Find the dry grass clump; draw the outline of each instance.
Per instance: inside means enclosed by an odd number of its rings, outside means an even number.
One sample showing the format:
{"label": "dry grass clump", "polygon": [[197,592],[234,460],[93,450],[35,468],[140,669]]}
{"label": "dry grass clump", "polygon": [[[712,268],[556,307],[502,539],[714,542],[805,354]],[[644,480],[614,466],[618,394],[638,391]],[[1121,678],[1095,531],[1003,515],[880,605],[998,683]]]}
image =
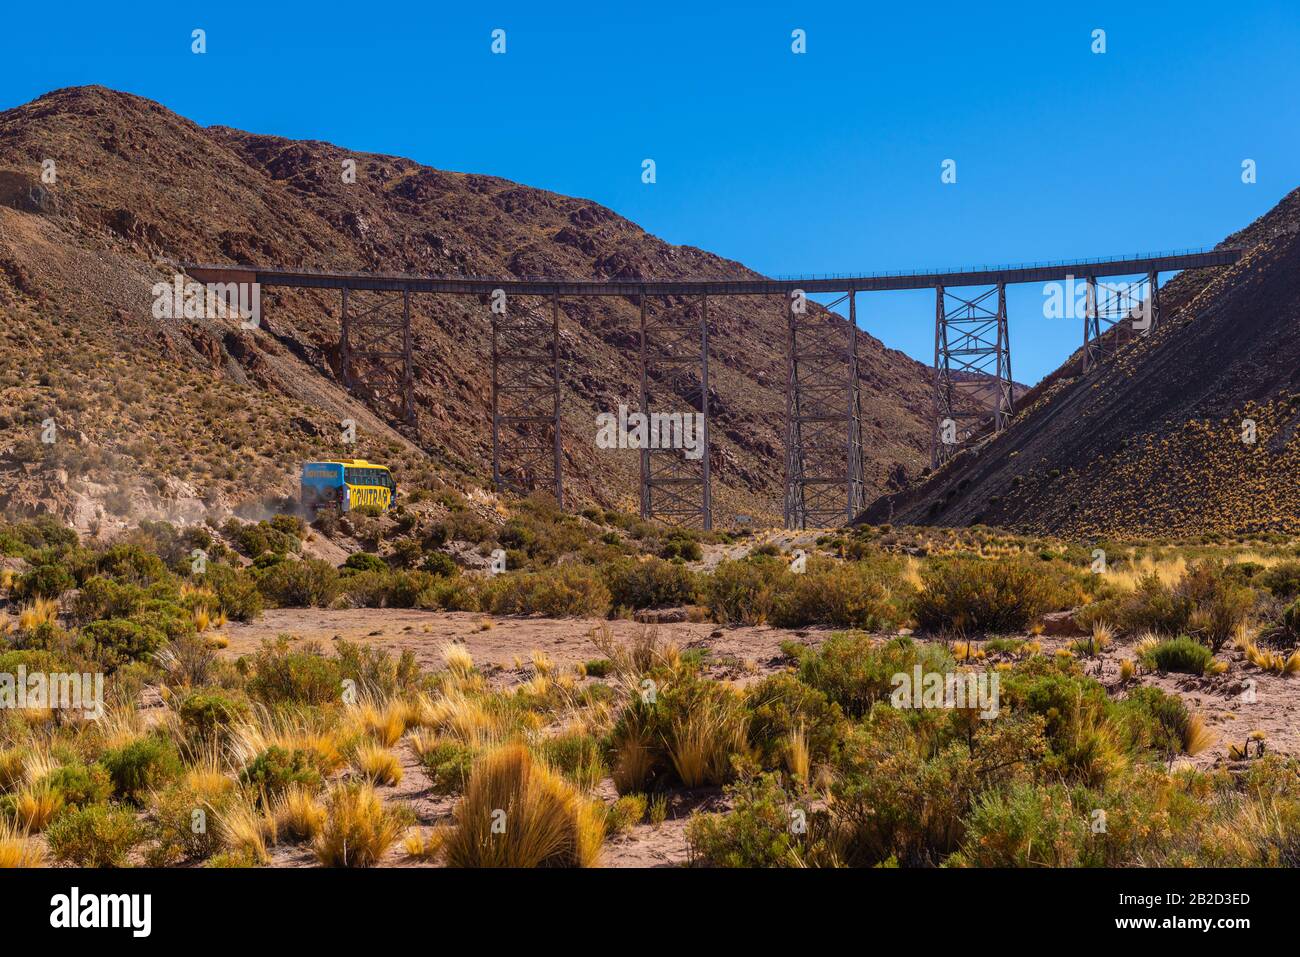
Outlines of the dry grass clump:
{"label": "dry grass clump", "polygon": [[430,829],[412,829],[403,840],[403,848],[410,857],[420,860],[433,861],[439,857],[445,845],[450,829],[445,827],[437,827]]}
{"label": "dry grass clump", "polygon": [[291,840],[302,841],[313,841],[323,831],[327,816],[325,808],[310,789],[295,783],[287,788],[275,801],[273,811],[278,833]]}
{"label": "dry grass clump", "polygon": [[270,807],[261,807],[253,800],[245,798],[232,801],[215,811],[217,818],[221,842],[227,849],[245,856],[262,865],[270,862],[269,846],[274,844],[279,837],[276,816]]}
{"label": "dry grass clump", "polygon": [[394,786],[402,781],[403,771],[398,755],[379,744],[373,742],[362,745],[356,750],[353,760],[353,765],[364,778],[373,784],[383,786]]}
{"label": "dry grass clump", "polygon": [[1260,649],[1253,641],[1246,640],[1243,647],[1246,657],[1250,664],[1265,671],[1285,676],[1289,676],[1300,672],[1300,651],[1292,652],[1289,656],[1283,652]]}
{"label": "dry grass clump", "polygon": [[32,868],[45,866],[45,853],[40,843],[31,839],[26,831],[16,825],[0,820],[0,869],[15,868]]}
{"label": "dry grass clump", "polygon": [[332,867],[369,867],[374,865],[400,836],[404,826],[402,815],[384,805],[370,785],[342,785],[333,789],[327,797],[325,823],[313,842],[313,850],[321,865]]}
{"label": "dry grass clump", "polygon": [[462,867],[505,867],[594,866],[604,838],[603,814],[572,785],[540,761],[521,743],[508,743],[486,753],[475,763],[463,798],[454,811],[456,828],[445,840],[448,865]]}
{"label": "dry grass clump", "polygon": [[1218,741],[1218,737],[1207,727],[1202,716],[1198,713],[1191,713],[1183,730],[1183,741],[1184,751],[1190,756],[1195,756],[1213,746]]}
{"label": "dry grass clump", "polygon": [[340,730],[329,718],[309,712],[285,711],[272,712],[259,706],[251,720],[241,722],[233,728],[229,750],[232,763],[241,768],[270,748],[277,747],[290,752],[301,750],[312,754],[323,772],[334,772],[345,765]]}
{"label": "dry grass clump", "polygon": [[29,632],[43,625],[51,625],[56,622],[59,609],[58,601],[51,599],[37,597],[29,604],[23,606],[20,611],[18,623],[20,631]]}

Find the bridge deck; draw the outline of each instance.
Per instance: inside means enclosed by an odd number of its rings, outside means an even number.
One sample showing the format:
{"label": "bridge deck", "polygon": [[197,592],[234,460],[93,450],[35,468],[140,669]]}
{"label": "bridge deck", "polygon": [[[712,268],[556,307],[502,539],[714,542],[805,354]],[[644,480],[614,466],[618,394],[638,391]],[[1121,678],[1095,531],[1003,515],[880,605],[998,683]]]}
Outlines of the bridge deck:
{"label": "bridge deck", "polygon": [[435,277],[359,272],[333,272],[253,266],[185,265],[187,273],[200,282],[257,282],[262,285],[305,288],[379,290],[474,295],[488,295],[498,288],[512,295],[610,296],[783,295],[797,289],[810,293],[835,293],[1047,282],[1074,278],[1135,275],[1228,265],[1242,256],[1242,249],[1226,248],[1159,254],[951,270],[845,276],[770,278],[747,280],[587,280],[552,278]]}

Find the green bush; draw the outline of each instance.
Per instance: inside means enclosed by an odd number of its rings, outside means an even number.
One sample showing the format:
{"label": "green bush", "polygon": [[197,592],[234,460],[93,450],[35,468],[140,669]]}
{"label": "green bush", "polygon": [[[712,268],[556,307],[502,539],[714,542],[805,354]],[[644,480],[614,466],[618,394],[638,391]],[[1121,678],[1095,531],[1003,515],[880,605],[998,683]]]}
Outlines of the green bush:
{"label": "green bush", "polygon": [[282,636],[274,642],[264,641],[250,659],[242,659],[244,669],[249,673],[246,689],[250,695],[269,704],[292,703],[318,705],[339,701],[342,691],[342,675],[337,664],[321,654],[318,648],[310,644],[298,649],[292,649],[286,637]]}
{"label": "green bush", "polygon": [[686,832],[691,863],[695,866],[738,868],[768,868],[796,866],[802,862],[805,836],[791,825],[796,821],[806,822],[810,812],[799,807],[781,787],[778,774],[766,774],[728,786],[726,791],[733,804],[732,810],[724,814],[695,814],[688,820]]}
{"label": "green bush", "polygon": [[445,552],[435,551],[426,555],[421,563],[421,570],[440,578],[451,578],[457,576],[460,570],[454,559]]}
{"label": "green bush", "polygon": [[924,630],[963,634],[1011,633],[1024,631],[1033,620],[1048,611],[1072,606],[1081,596],[1042,564],[1023,559],[952,559],[933,562],[922,574],[922,587],[916,601],[915,615],[918,625]]}
{"label": "green bush", "polygon": [[102,765],[74,763],[60,767],[43,779],[42,785],[61,795],[65,808],[77,809],[107,801],[113,792],[113,783],[108,772]]}
{"label": "green bush", "polygon": [[966,822],[966,835],[960,851],[947,863],[969,867],[1077,867],[1090,835],[1088,809],[1074,806],[1068,789],[1059,784],[1042,787],[1026,782],[1015,782],[1005,791],[983,792],[976,801]]}
{"label": "green bush", "polygon": [[777,627],[797,628],[816,624],[873,631],[896,630],[907,619],[906,590],[903,583],[882,566],[865,562],[838,562],[823,560],[810,560],[804,573],[781,578],[782,587],[775,601],[771,619]]}
{"label": "green bush", "polygon": [[1213,654],[1209,648],[1195,639],[1184,635],[1173,639],[1162,641],[1142,653],[1141,660],[1144,666],[1161,671],[1197,674],[1204,674],[1213,660]]}
{"label": "green bush", "polygon": [[839,705],[831,701],[822,691],[805,684],[792,675],[783,673],[769,676],[746,689],[746,705],[749,715],[749,739],[765,768],[781,768],[785,760],[791,735],[801,729],[812,761],[819,762],[830,759],[845,729],[845,721]]}
{"label": "green bush", "polygon": [[12,592],[12,598],[19,601],[31,601],[37,598],[57,600],[65,593],[75,587],[76,583],[71,573],[63,565],[53,564],[44,564],[31,569],[22,575],[17,581]]}
{"label": "green bush", "polygon": [[57,861],[81,867],[122,867],[126,862],[129,854],[144,838],[143,829],[129,809],[108,807],[102,804],[95,804],[61,815],[52,822],[45,832],[51,853]]}
{"label": "green bush", "polygon": [[1280,563],[1260,574],[1258,582],[1276,598],[1287,602],[1300,596],[1300,561],[1289,561]]}
{"label": "green bush", "polygon": [[291,751],[274,745],[256,756],[240,773],[240,781],[256,794],[261,801],[275,800],[293,785],[300,785],[313,791],[319,790],[324,782],[314,754],[296,748]]}
{"label": "green bush", "polygon": [[341,593],[353,607],[380,608],[388,605],[391,585],[391,576],[386,567],[381,570],[372,570],[356,571],[341,578]]}
{"label": "green bush", "polygon": [[923,672],[947,673],[953,669],[953,658],[940,646],[918,644],[908,637],[898,637],[877,645],[865,633],[834,633],[817,649],[804,652],[799,659],[799,677],[806,685],[821,691],[851,717],[860,717],[867,713],[873,703],[887,699],[894,689],[893,675],[903,673],[911,674],[915,665],[921,665]]}
{"label": "green bush", "polygon": [[770,620],[780,590],[790,575],[783,562],[769,558],[750,558],[737,561],[723,560],[708,577],[705,589],[706,601],[715,620],[724,623],[763,624]]}
{"label": "green bush", "polygon": [[468,779],[476,754],[472,747],[452,740],[443,739],[424,751],[421,758],[433,791],[439,794],[453,794],[462,792]]}
{"label": "green bush", "polygon": [[221,611],[234,621],[249,621],[258,617],[263,611],[263,598],[256,578],[245,570],[222,564],[209,563],[201,580],[216,593]]}
{"label": "green bush", "polygon": [[128,662],[145,660],[168,642],[164,631],[152,625],[129,619],[94,620],[81,629],[81,636],[92,648],[95,659],[109,668],[116,668]]}
{"label": "green bush", "polygon": [[319,559],[304,559],[296,561],[284,561],[274,564],[262,571],[258,579],[258,588],[267,601],[278,607],[329,607],[340,593],[341,583],[338,570],[327,562]]}
{"label": "green bush", "polygon": [[386,572],[388,568],[386,564],[379,556],[365,552],[357,552],[348,556],[343,565],[343,569],[364,572]]}
{"label": "green bush", "polygon": [[149,791],[159,788],[179,776],[183,769],[174,747],[168,740],[154,735],[150,735],[116,749],[106,752],[100,759],[111,777],[117,795],[138,805]]}
{"label": "green bush", "polygon": [[538,572],[524,572],[499,575],[490,583],[486,598],[491,612],[502,615],[518,615],[539,614],[549,617],[583,617],[604,616],[609,612],[611,598],[609,590],[596,571],[582,566],[564,565]]}
{"label": "green bush", "polygon": [[625,559],[607,564],[604,569],[604,579],[610,593],[613,606],[633,609],[671,607],[695,603],[697,589],[695,575],[682,564],[654,558],[644,561]]}
{"label": "green bush", "polygon": [[216,688],[195,689],[182,697],[174,707],[186,730],[199,739],[212,739],[221,735],[232,725],[248,717],[250,708],[246,700],[224,689]]}

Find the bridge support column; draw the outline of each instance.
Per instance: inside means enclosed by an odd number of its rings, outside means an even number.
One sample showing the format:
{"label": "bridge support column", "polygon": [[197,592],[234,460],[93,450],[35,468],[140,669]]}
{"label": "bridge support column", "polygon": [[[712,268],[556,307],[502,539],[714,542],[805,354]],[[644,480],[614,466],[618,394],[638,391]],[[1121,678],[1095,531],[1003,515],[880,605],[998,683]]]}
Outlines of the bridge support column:
{"label": "bridge support column", "polygon": [[[864,497],[857,353],[856,298],[853,290],[826,308],[814,307],[798,292],[784,303],[787,321],[786,446],[784,513],[786,528],[833,527],[852,519],[862,510]],[[830,310],[847,300],[851,317],[846,328],[843,319]]]}
{"label": "bridge support column", "polygon": [[382,411],[412,426],[416,418],[413,390],[413,365],[410,320],[410,291],[405,289],[395,291],[353,290],[343,287],[341,299],[340,374],[345,388],[359,392]]}
{"label": "bridge support column", "polygon": [[944,286],[936,286],[936,333],[933,404],[935,424],[931,445],[931,468],[939,467],[982,431],[999,432],[1006,428],[1015,409],[1006,302],[1005,283],[999,283],[971,297],[950,292]]}
{"label": "bridge support column", "polygon": [[652,315],[644,289],[639,295],[641,380],[640,410],[646,417],[646,443],[640,448],[640,493],[642,518],[706,530],[712,529],[710,444],[709,439],[709,357],[707,296],[702,295],[694,302],[665,296],[660,315]]}
{"label": "bridge support column", "polygon": [[1159,324],[1160,314],[1158,272],[1153,270],[1147,274],[1148,298],[1149,324],[1146,334],[1153,332]]}
{"label": "bridge support column", "polygon": [[495,489],[525,495],[540,489],[550,490],[563,505],[561,390],[559,351],[559,295],[552,293],[549,318],[542,308],[529,308],[522,297],[493,299],[492,326],[492,407],[493,477]]}

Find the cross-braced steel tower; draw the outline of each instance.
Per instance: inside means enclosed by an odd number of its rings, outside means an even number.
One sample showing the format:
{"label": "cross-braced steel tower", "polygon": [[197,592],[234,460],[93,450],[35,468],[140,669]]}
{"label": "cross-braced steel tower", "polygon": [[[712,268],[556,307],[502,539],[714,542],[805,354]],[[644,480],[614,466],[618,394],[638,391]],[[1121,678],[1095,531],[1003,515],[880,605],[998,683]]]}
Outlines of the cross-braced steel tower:
{"label": "cross-braced steel tower", "polygon": [[936,318],[933,416],[936,422],[931,444],[931,467],[936,468],[954,455],[963,444],[988,427],[998,432],[1006,427],[1013,412],[1014,400],[1004,283],[999,283],[971,297],[950,292],[942,285],[936,286]]}
{"label": "cross-braced steel tower", "polygon": [[492,301],[492,400],[493,478],[496,489],[526,494],[536,490],[552,491],[558,503],[563,504],[559,306],[559,294],[549,295],[550,315],[543,308],[529,308],[523,296],[507,297],[494,295]]}
{"label": "cross-braced steel tower", "polygon": [[[646,293],[640,294],[640,353],[641,375],[640,410],[648,419],[646,442],[641,448],[641,514],[643,518],[707,530],[712,529],[711,476],[709,433],[709,335],[707,295],[693,300],[682,297],[663,297],[663,309],[650,310]],[[684,447],[686,438],[691,439],[691,448]]]}
{"label": "cross-braced steel tower", "polygon": [[357,290],[343,287],[342,294],[340,353],[341,377],[346,388],[359,393],[381,410],[409,424],[415,423],[414,383],[410,323],[410,293],[405,290],[391,291]]}
{"label": "cross-braced steel tower", "polygon": [[[796,290],[785,303],[787,334],[786,445],[784,512],[786,528],[831,527],[853,519],[864,508],[864,496],[855,291],[851,291],[830,304],[830,309],[812,309],[800,290]],[[848,324],[831,310],[847,300],[849,304]]]}
{"label": "cross-braced steel tower", "polygon": [[1159,323],[1158,272],[1151,271],[1142,279],[1098,283],[1095,276],[1088,276],[1085,302],[1082,371],[1086,373],[1103,362],[1126,342],[1139,335],[1148,335]]}

